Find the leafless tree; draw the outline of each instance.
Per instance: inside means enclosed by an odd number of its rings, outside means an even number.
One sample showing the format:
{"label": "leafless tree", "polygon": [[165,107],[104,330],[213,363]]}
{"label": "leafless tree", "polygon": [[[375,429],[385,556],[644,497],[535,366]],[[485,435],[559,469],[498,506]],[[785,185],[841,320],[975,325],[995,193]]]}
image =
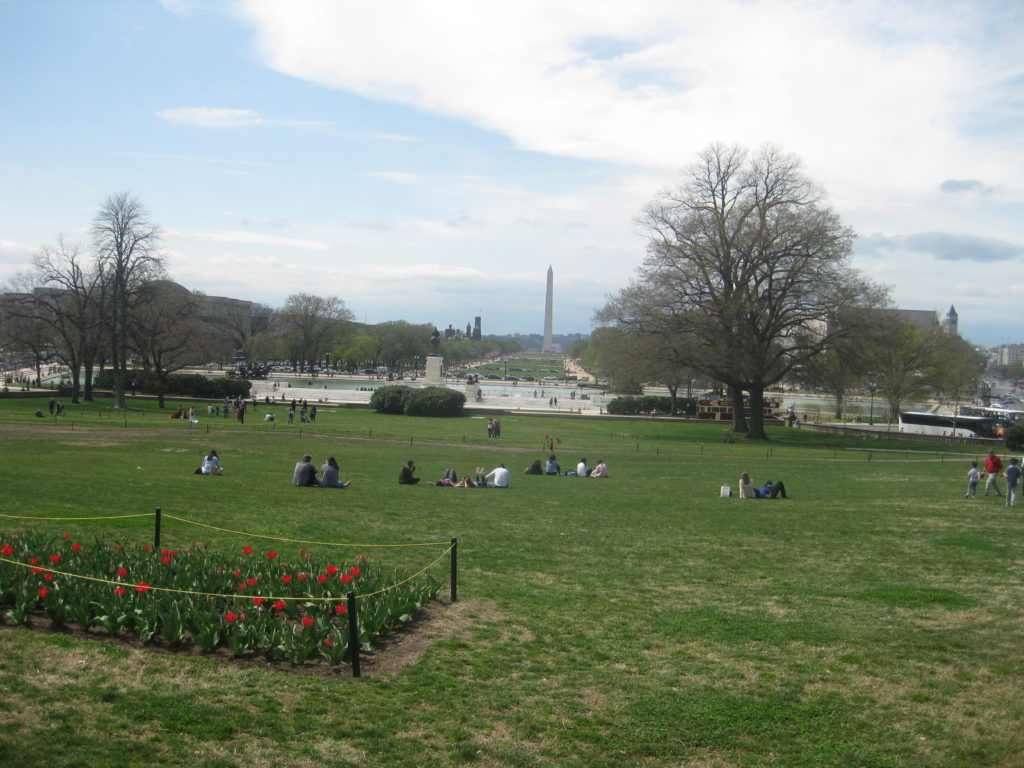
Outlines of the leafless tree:
{"label": "leafless tree", "polygon": [[763,421],[764,391],[800,362],[821,352],[837,333],[851,333],[851,328],[831,322],[837,311],[874,294],[874,288],[854,272],[848,264],[854,234],[826,204],[819,188],[801,172],[798,160],[769,145],[754,155],[744,148],[714,145],[686,172],[683,186],[661,192],[648,206],[639,221],[648,233],[647,255],[635,282],[619,296],[619,322],[638,326],[660,322],[663,331],[691,336],[696,342],[693,366],[729,386],[736,414],[742,417],[742,390],[750,394],[749,439],[766,439]]}
{"label": "leafless tree", "polygon": [[145,209],[137,199],[125,192],[109,196],[95,217],[92,233],[99,274],[104,291],[104,315],[111,352],[110,359],[114,383],[115,407],[126,408],[125,389],[130,349],[131,314],[139,299],[138,290],[146,281],[160,278],[163,273],[163,256],[159,250],[160,234],[158,227],[151,223]]}
{"label": "leafless tree", "polygon": [[278,315],[289,347],[292,360],[302,369],[312,366],[322,353],[328,350],[331,343],[355,317],[341,299],[333,296],[321,297],[304,293],[290,295],[284,306],[279,310]]}

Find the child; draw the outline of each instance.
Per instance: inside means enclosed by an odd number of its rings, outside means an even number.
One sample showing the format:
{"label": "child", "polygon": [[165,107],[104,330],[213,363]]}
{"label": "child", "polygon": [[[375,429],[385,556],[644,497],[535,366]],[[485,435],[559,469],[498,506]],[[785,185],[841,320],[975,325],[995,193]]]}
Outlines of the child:
{"label": "child", "polygon": [[1022,471],[1018,464],[1018,459],[1014,457],[1009,460],[1009,465],[1004,473],[1007,482],[1006,501],[1006,506],[1011,507],[1015,506],[1017,494],[1017,487]]}
{"label": "child", "polygon": [[980,479],[981,474],[978,468],[978,461],[972,461],[971,468],[968,473],[968,485],[965,497],[967,498],[976,499],[976,488]]}

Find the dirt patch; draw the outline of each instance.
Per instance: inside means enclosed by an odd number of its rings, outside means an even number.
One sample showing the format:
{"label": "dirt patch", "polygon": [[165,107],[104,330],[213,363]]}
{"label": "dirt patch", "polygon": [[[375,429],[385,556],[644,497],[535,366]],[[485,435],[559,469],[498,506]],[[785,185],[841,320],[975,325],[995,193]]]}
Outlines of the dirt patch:
{"label": "dirt patch", "polygon": [[[426,605],[409,621],[375,641],[372,650],[360,654],[361,675],[365,677],[390,678],[400,674],[404,668],[416,664],[435,643],[453,637],[466,638],[474,626],[502,619],[501,615],[487,603],[477,600],[461,600],[454,603],[447,600],[436,600]],[[237,667],[255,667],[274,670],[282,673],[322,677],[351,677],[351,666],[347,662],[335,667],[322,660],[313,660],[299,665],[284,661],[270,661],[255,653],[236,658],[225,647],[208,653],[189,642],[173,649],[160,641],[146,645],[133,635],[114,636],[101,629],[83,631],[72,625],[56,628],[41,616],[34,616],[31,627],[17,626],[0,621],[0,631],[31,631],[100,641],[129,649],[142,661],[147,654],[213,658]]]}

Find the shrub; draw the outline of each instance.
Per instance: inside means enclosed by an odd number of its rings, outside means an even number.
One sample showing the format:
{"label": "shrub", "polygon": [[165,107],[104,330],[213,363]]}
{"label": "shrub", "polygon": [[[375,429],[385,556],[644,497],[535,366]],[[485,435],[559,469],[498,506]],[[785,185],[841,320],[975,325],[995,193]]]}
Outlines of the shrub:
{"label": "shrub", "polygon": [[[251,382],[243,379],[233,379],[225,377],[209,377],[199,374],[173,374],[167,377],[162,386],[165,395],[213,399],[243,397],[247,397],[251,389]],[[149,394],[158,394],[161,387],[160,381],[130,373],[124,385],[128,389]],[[100,389],[113,389],[113,374],[110,369],[106,369],[95,377],[95,388]]]}
{"label": "shrub", "polygon": [[409,387],[401,385],[389,385],[376,389],[370,399],[370,407],[379,413],[404,414],[406,399],[411,391]]}
{"label": "shrub", "polygon": [[1007,448],[1014,451],[1024,449],[1024,424],[1016,424],[1007,428],[1004,435]]}
{"label": "shrub", "polygon": [[424,387],[410,391],[406,398],[404,413],[411,416],[437,416],[444,417],[461,415],[465,402],[465,395],[457,391],[441,387]]}

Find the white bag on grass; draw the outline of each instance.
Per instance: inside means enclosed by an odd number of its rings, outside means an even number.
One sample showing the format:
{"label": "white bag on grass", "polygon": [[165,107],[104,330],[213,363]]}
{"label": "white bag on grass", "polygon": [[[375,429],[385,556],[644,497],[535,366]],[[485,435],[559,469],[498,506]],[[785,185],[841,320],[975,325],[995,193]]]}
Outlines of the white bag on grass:
{"label": "white bag on grass", "polygon": [[731,497],[731,487],[727,484],[721,486],[720,493],[720,498],[727,498]]}

